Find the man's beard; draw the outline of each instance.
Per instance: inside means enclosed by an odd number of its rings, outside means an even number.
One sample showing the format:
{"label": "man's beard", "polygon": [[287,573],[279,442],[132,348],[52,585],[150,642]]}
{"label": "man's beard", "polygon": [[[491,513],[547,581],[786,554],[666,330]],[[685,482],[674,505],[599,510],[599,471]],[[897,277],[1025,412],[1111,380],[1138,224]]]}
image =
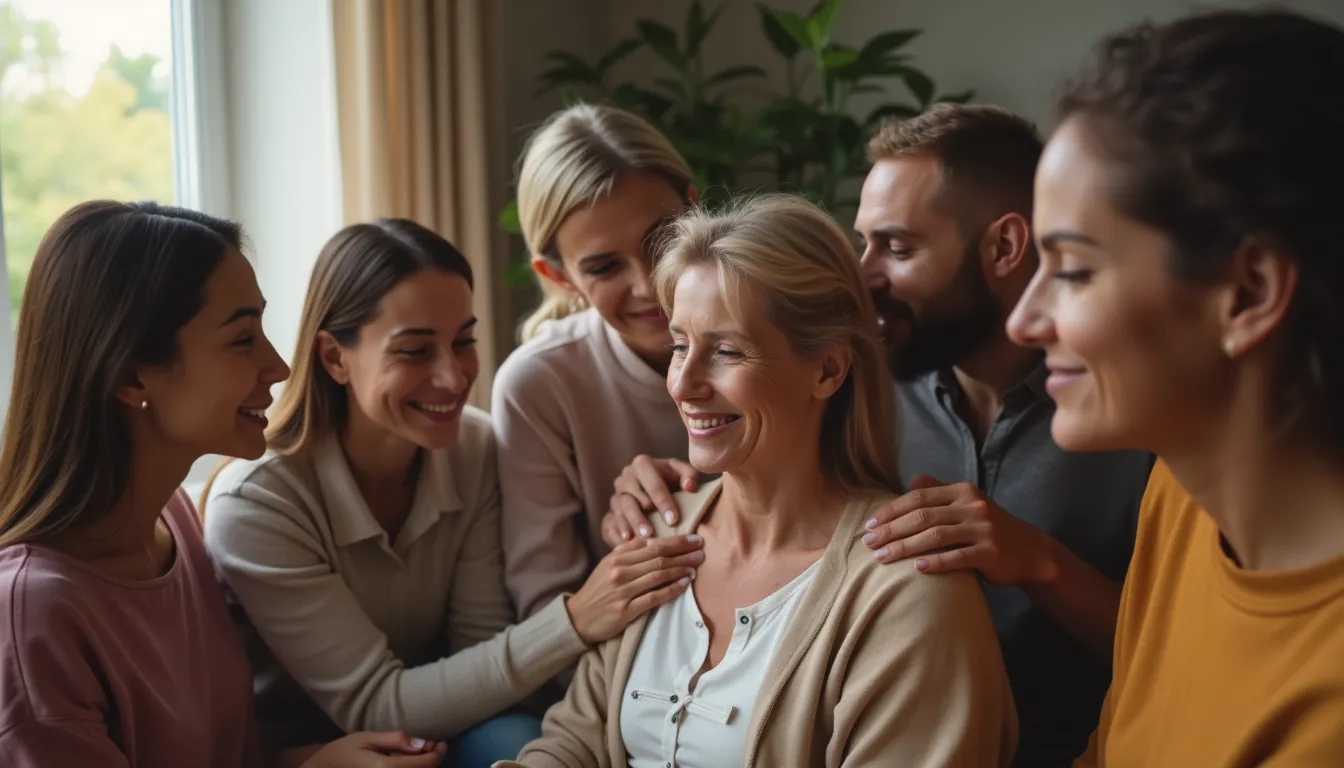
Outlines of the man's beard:
{"label": "man's beard", "polygon": [[[889,326],[884,336],[893,377],[899,381],[910,381],[928,372],[953,368],[994,337],[1002,323],[1002,307],[989,288],[974,249],[969,249],[951,285],[929,304],[922,318],[916,318],[910,306],[885,293],[874,296],[879,311]],[[893,323],[906,325],[902,330],[890,327]]]}

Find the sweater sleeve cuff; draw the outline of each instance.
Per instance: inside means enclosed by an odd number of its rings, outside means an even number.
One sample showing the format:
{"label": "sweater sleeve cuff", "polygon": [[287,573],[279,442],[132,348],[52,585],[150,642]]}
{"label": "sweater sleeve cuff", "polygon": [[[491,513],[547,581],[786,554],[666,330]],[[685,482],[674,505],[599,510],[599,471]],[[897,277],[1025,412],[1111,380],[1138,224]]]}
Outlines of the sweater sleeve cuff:
{"label": "sweater sleeve cuff", "polygon": [[512,646],[517,658],[519,669],[546,669],[551,671],[545,675],[547,679],[583,654],[588,648],[577,632],[573,625],[564,602],[566,595],[559,595],[531,617],[513,628]]}

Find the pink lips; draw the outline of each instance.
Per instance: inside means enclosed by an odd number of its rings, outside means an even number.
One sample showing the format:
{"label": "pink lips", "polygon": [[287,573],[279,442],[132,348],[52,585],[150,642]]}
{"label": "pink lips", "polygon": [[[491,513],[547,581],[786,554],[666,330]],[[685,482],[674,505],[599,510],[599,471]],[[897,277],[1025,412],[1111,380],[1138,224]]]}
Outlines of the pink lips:
{"label": "pink lips", "polygon": [[1082,369],[1052,369],[1045,383],[1046,392],[1053,398],[1057,398],[1059,393],[1086,374]]}
{"label": "pink lips", "polygon": [[668,317],[660,310],[656,309],[643,312],[635,313],[631,313],[631,317],[650,325],[659,328],[666,328],[668,324]]}

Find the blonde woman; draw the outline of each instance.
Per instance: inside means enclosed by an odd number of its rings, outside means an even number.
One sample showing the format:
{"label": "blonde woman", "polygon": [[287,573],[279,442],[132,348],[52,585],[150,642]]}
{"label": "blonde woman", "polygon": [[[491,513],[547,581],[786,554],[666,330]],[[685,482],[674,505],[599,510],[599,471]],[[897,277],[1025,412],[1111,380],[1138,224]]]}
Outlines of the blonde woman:
{"label": "blonde woman", "polygon": [[608,549],[601,538],[600,521],[608,510],[614,478],[639,453],[685,459],[684,430],[663,383],[671,355],[667,322],[650,283],[652,237],[694,200],[690,169],[665,137],[638,116],[616,109],[582,104],[556,114],[532,136],[521,163],[518,190],[519,217],[546,299],[524,326],[524,343],[501,367],[495,379],[492,410],[498,436],[507,584],[521,617],[531,616],[562,592],[580,585]]}
{"label": "blonde woman", "polygon": [[683,590],[700,555],[695,541],[633,542],[608,556],[575,594],[560,596],[517,627],[503,584],[498,491],[492,430],[487,417],[465,405],[477,372],[471,270],[465,257],[446,240],[411,221],[387,220],[350,226],[332,238],[317,261],[303,312],[293,378],[276,405],[265,457],[226,466],[208,493],[204,539],[224,580],[249,619],[258,710],[268,751],[299,757],[340,733],[370,728],[404,729],[416,737],[449,741],[453,766],[475,768],[514,755],[538,729],[535,716],[504,712],[579,657],[588,645],[616,634],[634,617]]}
{"label": "blonde woman", "polygon": [[509,765],[587,767],[858,766],[1007,766],[1016,742],[1016,719],[994,629],[976,577],[964,572],[923,578],[910,562],[881,566],[862,542],[865,519],[898,493],[891,427],[891,388],[874,309],[849,241],[825,213],[798,198],[766,197],[722,215],[691,214],[675,223],[673,240],[654,273],[658,296],[670,313],[675,350],[666,385],[684,420],[691,462],[698,471],[723,475],[694,493],[676,494],[683,521],[675,532],[702,535],[706,558],[691,589],[583,657],[567,698],[548,713],[539,739]]}

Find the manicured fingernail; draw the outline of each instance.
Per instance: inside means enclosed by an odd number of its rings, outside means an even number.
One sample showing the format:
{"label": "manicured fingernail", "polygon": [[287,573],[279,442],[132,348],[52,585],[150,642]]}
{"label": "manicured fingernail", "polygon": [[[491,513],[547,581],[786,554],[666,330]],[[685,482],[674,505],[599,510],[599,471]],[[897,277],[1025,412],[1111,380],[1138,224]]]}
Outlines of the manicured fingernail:
{"label": "manicured fingernail", "polygon": [[652,533],[651,529],[647,526],[641,526],[639,530],[639,534],[644,537],[649,537]]}
{"label": "manicured fingernail", "polygon": [[874,528],[878,523],[877,518],[872,518],[865,523],[865,527],[870,530]]}
{"label": "manicured fingernail", "polygon": [[702,543],[702,537],[696,534],[691,534],[686,537],[687,542],[694,544]]}
{"label": "manicured fingernail", "polygon": [[410,746],[414,749],[423,749],[427,743],[423,739],[417,738],[410,738]]}
{"label": "manicured fingernail", "polygon": [[876,559],[880,560],[886,558],[889,553],[888,549],[884,547],[884,548],[877,550],[874,554]]}
{"label": "manicured fingernail", "polygon": [[630,538],[630,531],[621,531],[621,537],[623,541],[628,541]]}
{"label": "manicured fingernail", "polygon": [[876,535],[870,532],[863,536],[863,540],[865,544],[872,544],[876,539]]}
{"label": "manicured fingernail", "polygon": [[670,525],[675,524],[675,513],[670,510],[663,512],[663,516],[665,521]]}
{"label": "manicured fingernail", "polygon": [[684,577],[677,582],[682,587],[688,586],[691,582],[693,577],[689,575],[688,577]]}
{"label": "manicured fingernail", "polygon": [[917,570],[924,571],[928,569],[929,565],[928,561],[925,559],[917,559],[915,565]]}
{"label": "manicured fingernail", "polygon": [[692,563],[698,564],[702,563],[704,559],[704,555],[703,551],[696,551],[690,554],[690,559]]}

